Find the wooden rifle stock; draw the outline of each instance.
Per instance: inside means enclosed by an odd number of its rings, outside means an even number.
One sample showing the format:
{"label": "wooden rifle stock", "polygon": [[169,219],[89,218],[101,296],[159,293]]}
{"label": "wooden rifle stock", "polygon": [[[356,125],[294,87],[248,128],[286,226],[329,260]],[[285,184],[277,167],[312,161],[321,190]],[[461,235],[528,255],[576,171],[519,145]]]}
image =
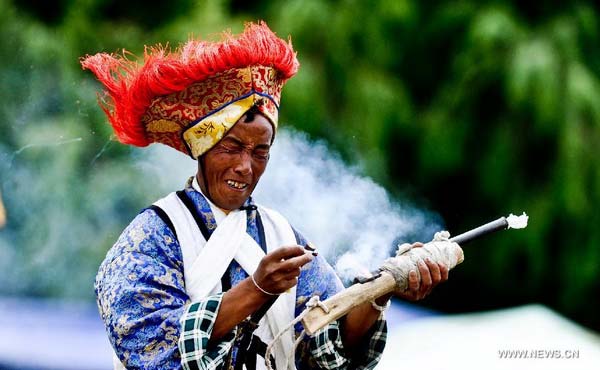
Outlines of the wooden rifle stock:
{"label": "wooden rifle stock", "polygon": [[396,286],[395,279],[390,273],[383,271],[379,277],[373,280],[363,283],[358,283],[331,297],[323,302],[329,309],[328,314],[320,307],[315,307],[302,319],[302,323],[307,333],[311,335],[329,323],[342,317],[355,307],[365,302],[369,302],[394,290]]}

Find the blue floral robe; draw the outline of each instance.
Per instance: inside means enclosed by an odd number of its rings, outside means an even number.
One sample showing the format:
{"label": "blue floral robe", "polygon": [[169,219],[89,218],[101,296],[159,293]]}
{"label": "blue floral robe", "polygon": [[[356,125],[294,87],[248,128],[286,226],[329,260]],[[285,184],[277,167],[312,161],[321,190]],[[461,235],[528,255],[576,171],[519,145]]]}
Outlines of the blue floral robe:
{"label": "blue floral robe", "polygon": [[[146,209],[139,214],[124,231],[118,240],[108,253],[99,270],[95,285],[99,309],[112,345],[119,359],[129,369],[224,369],[228,356],[237,352],[234,340],[234,331],[216,343],[208,342],[223,294],[217,294],[197,302],[191,302],[185,291],[181,250],[177,239],[170,227],[152,209]],[[386,334],[385,321],[381,317],[364,339],[363,351],[346,354],[341,341],[339,322],[334,322],[313,337],[305,339],[296,355],[296,364],[299,369],[365,369],[374,367],[379,360],[385,344]],[[331,267],[321,256],[317,257],[303,268],[297,286],[296,315],[303,311],[309,298],[318,294],[323,301],[344,288]],[[188,183],[185,192],[211,232],[217,227],[207,200]],[[230,278],[233,286],[249,276],[234,260],[229,269]],[[249,215],[248,220],[248,233],[259,243],[255,215]],[[295,328],[298,334],[303,328],[300,323]],[[305,242],[302,236],[297,234],[298,241]]]}

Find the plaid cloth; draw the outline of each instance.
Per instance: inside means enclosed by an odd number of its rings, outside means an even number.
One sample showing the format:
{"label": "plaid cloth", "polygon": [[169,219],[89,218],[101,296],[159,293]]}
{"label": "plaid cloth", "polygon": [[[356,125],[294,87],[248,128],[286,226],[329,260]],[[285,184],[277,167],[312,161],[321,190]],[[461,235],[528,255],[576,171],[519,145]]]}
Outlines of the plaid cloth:
{"label": "plaid cloth", "polygon": [[[209,345],[209,341],[222,297],[222,293],[217,295],[209,297],[205,300],[191,305],[181,318],[181,334],[179,342],[179,349],[181,356],[181,363],[184,370],[193,370],[224,369],[229,361],[228,357],[234,343],[235,331],[231,332],[220,340]],[[387,329],[382,315],[357,347],[364,349],[356,351],[350,356],[345,354],[341,338],[340,327],[337,321],[328,325],[314,336],[308,338],[309,358],[299,358],[296,365],[300,369],[356,369],[360,370],[373,369],[380,359],[385,346]]]}
{"label": "plaid cloth", "polygon": [[387,329],[386,322],[382,314],[362,340],[353,351],[352,355],[346,354],[342,342],[339,322],[335,321],[324,328],[315,334],[309,343],[310,353],[320,369],[355,369],[360,370],[373,369],[379,362],[385,346],[387,335]]}
{"label": "plaid cloth", "polygon": [[204,301],[191,304],[180,320],[182,329],[178,345],[181,355],[181,363],[184,370],[197,370],[222,369],[232,348],[235,337],[235,331],[230,332],[214,345],[209,345],[209,341],[221,302],[223,292],[216,295],[207,297]]}

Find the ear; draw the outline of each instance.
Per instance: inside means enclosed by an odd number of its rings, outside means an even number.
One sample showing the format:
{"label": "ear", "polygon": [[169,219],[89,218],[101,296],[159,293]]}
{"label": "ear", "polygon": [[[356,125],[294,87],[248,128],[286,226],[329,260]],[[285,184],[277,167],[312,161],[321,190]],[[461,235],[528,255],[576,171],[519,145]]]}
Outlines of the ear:
{"label": "ear", "polygon": [[197,180],[198,184],[202,186],[204,181],[203,160],[203,156],[201,156],[197,158],[197,171],[195,175]]}

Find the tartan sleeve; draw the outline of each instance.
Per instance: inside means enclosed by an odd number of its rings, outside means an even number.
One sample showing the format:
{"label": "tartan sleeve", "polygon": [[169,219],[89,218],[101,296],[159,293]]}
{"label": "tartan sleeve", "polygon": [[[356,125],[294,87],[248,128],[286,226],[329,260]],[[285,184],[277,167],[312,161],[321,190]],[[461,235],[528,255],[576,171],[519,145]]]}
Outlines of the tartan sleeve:
{"label": "tartan sleeve", "polygon": [[[386,344],[387,336],[387,324],[383,312],[363,338],[361,343],[357,347],[358,350],[355,350],[351,360],[352,364],[351,368],[361,370],[373,369],[379,363]],[[359,351],[362,347],[363,351]]]}
{"label": "tartan sleeve", "polygon": [[233,330],[218,341],[209,341],[219,309],[222,299],[223,292],[216,295],[210,296],[201,301],[191,304],[184,313],[181,318],[181,333],[178,344],[181,357],[181,364],[184,370],[196,370],[223,369],[234,341],[235,337],[235,330]]}
{"label": "tartan sleeve", "polygon": [[338,321],[332,322],[316,334],[310,339],[309,346],[311,355],[318,366],[322,369],[353,369],[362,370],[373,369],[380,360],[384,349],[387,335],[387,331],[386,322],[382,315],[374,324],[364,337],[361,342],[356,348],[353,354],[346,354],[342,343],[340,325]]}

